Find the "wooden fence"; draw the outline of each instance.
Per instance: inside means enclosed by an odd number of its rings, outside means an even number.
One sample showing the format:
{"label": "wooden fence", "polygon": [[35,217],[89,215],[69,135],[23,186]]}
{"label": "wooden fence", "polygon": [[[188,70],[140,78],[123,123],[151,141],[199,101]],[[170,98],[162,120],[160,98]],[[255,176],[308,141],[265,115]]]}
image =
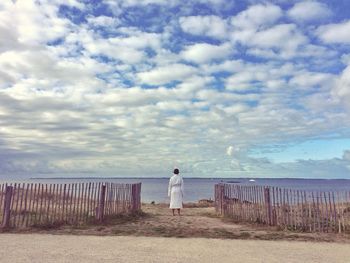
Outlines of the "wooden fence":
{"label": "wooden fence", "polygon": [[79,224],[89,222],[103,221],[106,216],[139,211],[141,208],[141,183],[133,184],[122,184],[94,182],[86,183],[58,184],[25,183],[0,184],[0,214],[1,224],[3,228],[18,228],[44,225],[67,224]]}
{"label": "wooden fence", "polygon": [[346,232],[350,233],[350,191],[336,192],[307,191],[299,190],[285,189],[276,187],[256,186],[245,186],[230,184],[217,184],[215,187],[215,205],[217,213],[232,218],[237,221],[242,221],[265,224],[295,231],[314,232]]}

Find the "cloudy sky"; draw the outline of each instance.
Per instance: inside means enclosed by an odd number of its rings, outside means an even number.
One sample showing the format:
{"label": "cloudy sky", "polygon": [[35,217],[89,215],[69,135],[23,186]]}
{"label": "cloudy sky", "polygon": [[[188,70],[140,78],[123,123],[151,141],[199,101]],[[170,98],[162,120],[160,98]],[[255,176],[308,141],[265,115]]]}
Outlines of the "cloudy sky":
{"label": "cloudy sky", "polygon": [[2,177],[59,176],[87,175],[98,176],[168,176],[175,165],[187,176],[214,177],[295,177],[320,178],[350,178],[350,14],[350,0],[307,1],[277,0],[272,1],[204,0],[104,0],[99,1],[59,0],[0,0],[0,173]]}

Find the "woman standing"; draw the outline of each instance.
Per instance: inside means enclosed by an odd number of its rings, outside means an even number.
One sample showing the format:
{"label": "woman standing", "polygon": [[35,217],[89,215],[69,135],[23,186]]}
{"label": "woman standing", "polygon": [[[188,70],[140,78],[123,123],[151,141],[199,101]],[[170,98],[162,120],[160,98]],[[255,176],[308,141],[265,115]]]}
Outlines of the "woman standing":
{"label": "woman standing", "polygon": [[180,209],[183,208],[183,204],[184,186],[183,179],[181,175],[179,175],[179,169],[175,168],[173,173],[175,174],[170,178],[169,183],[168,191],[168,195],[170,198],[170,209],[172,209],[173,215],[174,217],[175,215],[175,209],[177,209],[178,213],[179,216],[180,214]]}

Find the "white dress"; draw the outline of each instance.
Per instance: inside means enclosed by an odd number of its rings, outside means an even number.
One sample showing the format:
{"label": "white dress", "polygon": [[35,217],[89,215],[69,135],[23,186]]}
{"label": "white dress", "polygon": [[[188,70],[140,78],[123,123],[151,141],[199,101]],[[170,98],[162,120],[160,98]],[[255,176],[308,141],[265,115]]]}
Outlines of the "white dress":
{"label": "white dress", "polygon": [[170,209],[178,209],[183,208],[183,201],[184,189],[184,185],[182,176],[174,174],[169,180],[168,195],[170,198]]}

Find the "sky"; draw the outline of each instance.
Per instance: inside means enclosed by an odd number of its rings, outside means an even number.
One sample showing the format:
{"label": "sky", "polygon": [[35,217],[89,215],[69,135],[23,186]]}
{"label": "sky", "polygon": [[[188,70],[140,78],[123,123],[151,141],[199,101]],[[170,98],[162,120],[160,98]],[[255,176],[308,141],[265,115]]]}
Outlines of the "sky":
{"label": "sky", "polygon": [[265,177],[350,178],[350,13],[350,0],[311,1],[283,0],[266,1],[252,0],[241,1],[235,0],[102,0],[98,1],[62,0],[1,0],[0,5],[0,177],[23,178],[35,176],[47,177],[64,176],[128,176],[147,177],[170,176],[175,166],[187,177]]}

